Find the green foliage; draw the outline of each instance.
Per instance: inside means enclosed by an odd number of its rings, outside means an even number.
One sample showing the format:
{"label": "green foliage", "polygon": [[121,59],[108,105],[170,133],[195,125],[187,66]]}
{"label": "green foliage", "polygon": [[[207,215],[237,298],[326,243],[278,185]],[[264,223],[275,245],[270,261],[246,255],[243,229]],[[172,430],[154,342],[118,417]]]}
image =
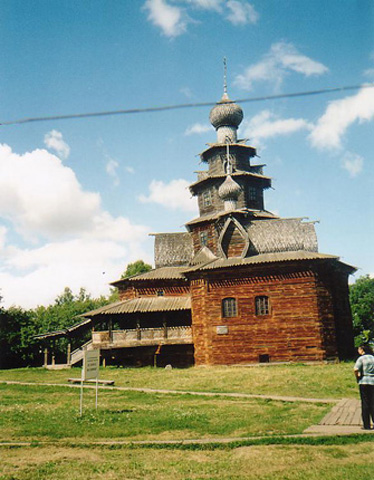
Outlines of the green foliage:
{"label": "green foliage", "polygon": [[24,310],[18,307],[12,307],[7,310],[0,308],[0,368],[4,368],[12,366],[20,366],[25,364],[25,361],[34,359],[36,354],[36,343],[33,337],[37,332],[34,324],[32,321],[32,312]]}
{"label": "green foliage", "polygon": [[374,279],[367,275],[359,278],[357,280],[354,284],[350,286],[350,297],[356,346],[364,342],[373,341],[374,337]]}
{"label": "green foliage", "polygon": [[[43,345],[33,337],[38,334],[60,330],[79,322],[78,315],[103,306],[111,302],[115,294],[113,291],[109,298],[102,296],[96,299],[91,297],[83,287],[75,296],[70,288],[66,287],[62,293],[55,299],[54,304],[47,307],[40,306],[33,310],[26,311],[17,307],[12,307],[8,310],[0,309],[0,368],[7,368],[39,364],[41,363]],[[65,337],[54,341],[53,352],[59,361],[66,359],[67,345],[68,341]],[[86,341],[90,332],[78,333],[80,334],[72,340],[73,349]]]}
{"label": "green foliage", "polygon": [[145,273],[151,270],[152,270],[152,266],[148,264],[147,264],[142,260],[138,260],[134,262],[127,265],[126,271],[122,274],[121,279],[127,278],[138,274]]}
{"label": "green foliage", "polygon": [[97,299],[93,299],[86,291],[84,288],[81,288],[78,294],[74,295],[70,288],[66,287],[61,295],[56,298],[54,304],[47,307],[41,306],[37,307],[34,312],[34,322],[37,327],[39,333],[57,330],[68,327],[80,320],[74,318],[81,314],[105,305],[109,303],[107,298],[102,296]]}

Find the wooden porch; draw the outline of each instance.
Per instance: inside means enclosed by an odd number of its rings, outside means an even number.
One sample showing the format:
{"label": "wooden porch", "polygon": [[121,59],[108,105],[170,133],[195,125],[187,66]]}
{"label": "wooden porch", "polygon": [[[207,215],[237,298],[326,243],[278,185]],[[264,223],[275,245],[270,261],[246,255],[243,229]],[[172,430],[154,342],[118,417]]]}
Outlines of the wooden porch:
{"label": "wooden porch", "polygon": [[156,328],[139,328],[123,330],[92,331],[92,347],[102,349],[125,348],[145,346],[169,345],[188,344],[192,344],[192,326],[165,326]]}

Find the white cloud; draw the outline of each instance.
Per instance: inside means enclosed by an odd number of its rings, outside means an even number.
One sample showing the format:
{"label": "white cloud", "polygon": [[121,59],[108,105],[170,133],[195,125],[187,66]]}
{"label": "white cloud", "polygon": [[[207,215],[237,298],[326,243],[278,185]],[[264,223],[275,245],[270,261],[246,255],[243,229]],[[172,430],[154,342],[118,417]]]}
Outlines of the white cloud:
{"label": "white cloud", "polygon": [[255,82],[264,81],[272,83],[276,88],[280,87],[285,76],[291,72],[299,73],[305,76],[321,75],[327,72],[328,68],[321,63],[314,60],[298,52],[293,44],[285,42],[279,42],[272,45],[269,52],[263,57],[261,61],[246,68],[243,74],[237,75],[234,81],[236,85],[244,89],[250,90]]}
{"label": "white cloud", "polygon": [[0,225],[0,251],[1,253],[5,246],[7,232],[7,228],[3,226]]}
{"label": "white cloud", "polygon": [[[148,19],[152,24],[161,29],[162,34],[168,37],[176,37],[187,32],[187,27],[189,23],[199,24],[203,22],[193,19],[188,13],[192,10],[197,14],[197,10],[211,12],[221,15],[225,19],[235,25],[243,25],[256,23],[259,17],[253,5],[244,0],[181,0],[172,2],[172,0],[146,0],[143,7],[148,13]],[[183,8],[175,3],[183,4]]]}
{"label": "white cloud", "polygon": [[296,119],[294,118],[280,119],[273,113],[268,110],[263,110],[248,121],[244,121],[241,127],[245,137],[249,137],[254,145],[258,145],[262,143],[262,140],[273,137],[291,134],[301,130],[309,130],[313,127],[304,119],[300,118]]}
{"label": "white cloud", "polygon": [[54,150],[61,158],[65,159],[69,156],[70,152],[70,147],[63,139],[62,133],[56,130],[52,130],[44,135],[44,144],[50,149]]}
{"label": "white cloud", "polygon": [[202,134],[212,130],[212,126],[207,124],[205,124],[195,123],[187,128],[184,133],[186,136],[194,134]]}
{"label": "white cloud", "polygon": [[259,16],[255,9],[252,5],[247,2],[235,0],[228,0],[226,5],[230,12],[227,18],[232,24],[237,25],[255,24],[258,20]]}
{"label": "white cloud", "polygon": [[[62,164],[60,159],[45,150],[37,150],[20,155],[13,152],[9,146],[0,144],[0,284],[5,305],[18,304],[27,308],[51,302],[67,286],[78,289],[82,286],[95,295],[104,294],[108,291],[107,283],[120,275],[128,262],[141,258],[149,261],[149,257],[143,248],[143,242],[147,240],[148,227],[133,224],[125,217],[114,217],[102,209],[100,194],[85,191],[78,181],[73,171]],[[16,238],[14,230],[22,234],[25,246],[16,247],[7,243],[7,238]],[[1,224],[2,219],[7,221],[7,228]],[[30,237],[35,243],[30,243]]]}
{"label": "white cloud", "polygon": [[128,173],[133,174],[135,173],[135,169],[133,167],[129,166],[125,166],[125,169]]}
{"label": "white cloud", "polygon": [[15,228],[25,236],[39,236],[52,237],[66,233],[68,234],[89,229],[93,218],[100,211],[100,198],[98,194],[84,191],[78,181],[73,171],[69,168],[63,165],[59,158],[45,150],[37,150],[20,155],[13,153],[9,146],[0,144],[0,216],[10,220]]}
{"label": "white cloud", "polygon": [[4,298],[4,304],[7,308],[12,305],[20,305],[24,308],[32,308],[42,304],[46,305],[50,303],[68,286],[77,293],[80,287],[85,287],[94,297],[109,293],[109,282],[119,278],[128,263],[141,258],[148,262],[151,260],[144,250],[140,245],[139,237],[135,235],[133,243],[125,245],[117,241],[103,240],[92,238],[76,239],[64,242],[53,242],[36,249],[20,249],[8,247],[8,252],[6,258],[6,264],[2,266],[0,273],[1,294]]}
{"label": "white cloud", "polygon": [[169,209],[176,210],[181,210],[189,212],[196,212],[197,208],[196,200],[192,198],[188,188],[189,184],[190,183],[183,179],[176,179],[167,184],[162,181],[153,180],[149,187],[149,195],[147,196],[143,195],[139,196],[139,200],[143,203],[154,203],[159,204]]}
{"label": "white cloud", "polygon": [[148,20],[161,29],[163,34],[168,37],[176,37],[186,32],[187,24],[189,22],[189,18],[184,11],[184,10],[176,6],[168,4],[165,0],[147,0],[144,5],[144,9],[148,11]]}
{"label": "white cloud", "polygon": [[351,177],[355,177],[359,174],[360,174],[363,168],[363,158],[355,153],[347,152],[342,159],[342,168],[343,168],[348,171],[348,172]]}
{"label": "white cloud", "polygon": [[214,11],[221,12],[223,0],[186,0],[187,2],[188,3],[195,7],[205,10],[210,10]]}
{"label": "white cloud", "polygon": [[314,147],[322,149],[338,149],[342,147],[342,141],[348,128],[355,122],[363,123],[374,119],[374,88],[363,88],[356,94],[352,96],[330,102],[324,114],[319,119],[315,127],[310,134],[309,139]]}
{"label": "white cloud", "polygon": [[108,156],[108,161],[106,165],[106,171],[108,175],[112,177],[114,185],[118,186],[120,182],[117,171],[119,164],[116,160],[109,157]]}

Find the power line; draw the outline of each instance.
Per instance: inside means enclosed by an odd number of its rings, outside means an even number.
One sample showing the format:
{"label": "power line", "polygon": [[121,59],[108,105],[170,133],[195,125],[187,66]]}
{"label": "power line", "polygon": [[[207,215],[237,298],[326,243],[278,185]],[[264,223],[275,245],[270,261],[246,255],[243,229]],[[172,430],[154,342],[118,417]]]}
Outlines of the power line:
{"label": "power line", "polygon": [[[139,108],[97,112],[47,116],[39,117],[32,117],[15,120],[0,122],[0,126],[24,124],[27,123],[58,120],[75,119],[107,116],[157,112],[181,109],[203,107],[216,105],[218,102],[201,102],[199,103],[189,103],[164,106]],[[374,83],[361,85],[337,87],[301,92],[255,97],[245,98],[231,101],[234,103],[243,103],[256,102],[289,98],[318,95],[330,93],[361,89],[374,87]]]}

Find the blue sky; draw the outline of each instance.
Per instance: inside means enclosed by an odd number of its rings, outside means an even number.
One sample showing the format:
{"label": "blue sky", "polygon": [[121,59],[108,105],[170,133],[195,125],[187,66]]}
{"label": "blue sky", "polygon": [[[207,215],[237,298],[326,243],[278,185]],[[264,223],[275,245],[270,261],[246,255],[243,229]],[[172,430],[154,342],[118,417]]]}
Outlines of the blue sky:
{"label": "blue sky", "polygon": [[[223,57],[227,56],[229,96],[236,99],[370,83],[374,81],[374,3],[366,0],[326,1],[167,0],[49,1],[1,0],[0,5],[0,122],[30,117],[137,108],[175,104],[219,101],[222,94]],[[118,278],[129,262],[142,258],[150,263],[153,259],[153,241],[150,232],[184,231],[183,225],[197,214],[196,204],[185,187],[196,179],[193,172],[202,168],[196,155],[215,139],[215,132],[209,123],[209,106],[166,112],[0,126],[0,285],[5,307],[14,304],[27,308],[50,303],[68,285],[77,293],[81,285],[94,295],[107,294],[109,282]],[[315,96],[242,104],[245,116],[239,134],[256,147],[275,188],[266,192],[266,208],[284,217],[305,217],[321,222],[316,225],[320,252],[338,254],[342,260],[361,268],[356,275],[374,274],[373,234],[374,132],[374,88]]]}

